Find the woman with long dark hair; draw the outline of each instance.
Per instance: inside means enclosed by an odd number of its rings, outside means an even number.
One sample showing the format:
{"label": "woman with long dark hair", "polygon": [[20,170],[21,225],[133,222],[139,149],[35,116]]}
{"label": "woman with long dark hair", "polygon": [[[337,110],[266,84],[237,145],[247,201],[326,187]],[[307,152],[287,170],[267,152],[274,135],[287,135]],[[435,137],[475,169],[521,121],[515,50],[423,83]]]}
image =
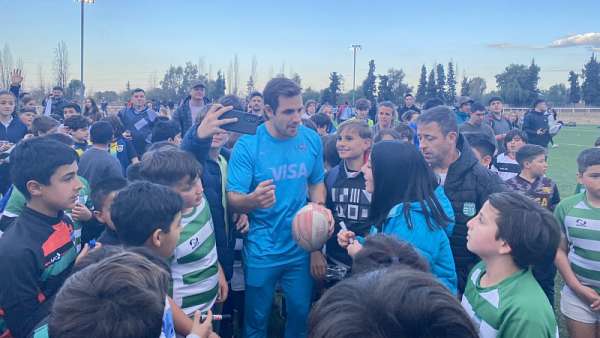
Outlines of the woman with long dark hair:
{"label": "woman with long dark hair", "polygon": [[84,116],[92,120],[92,123],[98,121],[104,117],[103,113],[100,111],[94,99],[90,97],[87,97],[84,102],[84,107],[83,116]]}
{"label": "woman with long dark hair", "polygon": [[[413,245],[428,262],[432,273],[453,292],[457,292],[457,278],[449,238],[454,226],[454,215],[451,204],[437,178],[418,150],[412,144],[393,141],[384,141],[375,145],[371,153],[369,161],[362,168],[366,185],[366,190],[372,194],[369,215],[373,225],[370,234],[379,233],[393,236]],[[343,247],[347,247],[351,257],[360,250],[362,238],[356,237],[357,241],[353,241],[355,235],[350,231],[339,231],[338,242]]]}

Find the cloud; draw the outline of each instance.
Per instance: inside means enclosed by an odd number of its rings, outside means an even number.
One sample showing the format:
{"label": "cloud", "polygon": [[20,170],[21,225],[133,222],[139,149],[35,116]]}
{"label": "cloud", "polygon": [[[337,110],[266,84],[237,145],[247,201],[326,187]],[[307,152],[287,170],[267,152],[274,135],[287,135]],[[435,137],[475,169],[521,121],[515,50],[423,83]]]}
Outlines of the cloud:
{"label": "cloud", "polygon": [[572,35],[561,38],[554,41],[547,47],[551,48],[561,48],[579,46],[586,46],[596,48],[600,47],[600,32],[588,32],[590,33],[576,34]]}
{"label": "cloud", "polygon": [[488,49],[489,48],[500,49],[542,49],[546,47],[540,46],[528,45],[524,45],[508,43],[493,43],[491,44],[487,44]]}
{"label": "cloud", "polygon": [[589,33],[576,34],[570,35],[553,41],[548,45],[542,46],[507,43],[509,42],[487,44],[487,48],[500,49],[514,49],[539,50],[549,48],[585,47],[593,51],[600,51],[600,32],[587,32]]}

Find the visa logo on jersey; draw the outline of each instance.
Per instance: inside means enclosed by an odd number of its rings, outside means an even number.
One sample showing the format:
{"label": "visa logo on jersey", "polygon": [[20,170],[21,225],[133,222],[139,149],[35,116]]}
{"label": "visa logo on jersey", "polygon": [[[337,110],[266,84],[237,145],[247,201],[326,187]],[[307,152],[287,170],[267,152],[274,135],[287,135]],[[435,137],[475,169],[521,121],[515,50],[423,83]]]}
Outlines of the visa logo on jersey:
{"label": "visa logo on jersey", "polygon": [[301,178],[308,177],[308,172],[306,167],[304,163],[298,164],[289,164],[281,165],[277,167],[271,168],[270,169],[272,173],[274,181],[278,181],[288,179],[296,179]]}

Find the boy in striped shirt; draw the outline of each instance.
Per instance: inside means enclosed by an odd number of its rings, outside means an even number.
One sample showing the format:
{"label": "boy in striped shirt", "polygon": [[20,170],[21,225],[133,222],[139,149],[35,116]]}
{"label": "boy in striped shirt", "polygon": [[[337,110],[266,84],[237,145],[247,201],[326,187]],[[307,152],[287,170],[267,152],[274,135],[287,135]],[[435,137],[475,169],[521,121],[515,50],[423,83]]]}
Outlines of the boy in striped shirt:
{"label": "boy in striped shirt", "polygon": [[585,191],[563,200],[555,210],[555,215],[562,227],[563,235],[556,258],[555,263],[565,282],[561,295],[560,309],[567,319],[567,326],[571,337],[597,337],[600,324],[600,243],[600,180],[600,148],[591,148],[581,152],[577,159],[578,169],[577,181],[585,187]]}
{"label": "boy in striped shirt", "polygon": [[180,195],[184,203],[181,223],[182,227],[181,234],[171,261],[172,287],[172,298],[187,316],[192,316],[195,310],[199,310],[203,312],[211,309],[215,302],[222,303],[227,297],[228,285],[222,269],[217,260],[216,244],[212,219],[209,206],[204,196],[201,180],[201,168],[199,164],[189,153],[177,150],[158,150],[146,154],[140,163],[139,172],[141,178],[157,184],[168,186]]}
{"label": "boy in striped shirt", "polygon": [[526,196],[515,192],[504,192],[490,195],[477,216],[468,221],[467,246],[468,250],[478,255],[482,259],[472,270],[468,278],[462,301],[463,307],[472,319],[482,338],[505,337],[558,338],[558,329],[552,308],[543,291],[532,275],[531,266],[551,262],[555,257],[560,237],[559,226],[551,213]]}

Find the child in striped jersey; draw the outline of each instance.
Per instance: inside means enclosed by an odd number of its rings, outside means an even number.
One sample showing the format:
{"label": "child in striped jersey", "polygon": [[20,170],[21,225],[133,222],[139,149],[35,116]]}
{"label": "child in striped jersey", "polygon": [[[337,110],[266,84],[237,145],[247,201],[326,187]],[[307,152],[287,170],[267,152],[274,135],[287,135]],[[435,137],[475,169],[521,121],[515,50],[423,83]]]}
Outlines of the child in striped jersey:
{"label": "child in striped jersey", "polygon": [[558,338],[558,329],[553,310],[542,289],[532,275],[531,266],[545,264],[552,261],[555,257],[560,237],[559,226],[551,213],[529,198],[516,192],[504,192],[490,195],[478,215],[468,222],[467,249],[477,255],[483,260],[471,270],[462,300],[463,307],[474,322],[481,338],[502,337],[531,337]]}
{"label": "child in striped jersey", "polygon": [[555,215],[562,227],[563,233],[562,240],[556,258],[555,263],[566,284],[561,293],[560,308],[567,321],[567,325],[570,337],[598,337],[600,322],[600,257],[598,253],[600,249],[600,195],[600,148],[590,148],[581,152],[577,159],[578,169],[577,181],[585,187],[584,191],[563,200],[555,209]]}
{"label": "child in striped jersey", "polygon": [[181,237],[177,244],[171,263],[171,268],[173,284],[173,299],[189,317],[197,310],[207,311],[217,302],[222,303],[227,297],[228,285],[221,267],[217,260],[216,244],[212,219],[209,206],[204,196],[201,180],[201,168],[199,164],[189,153],[177,150],[158,150],[146,154],[140,163],[139,174],[142,179],[169,187],[179,194],[183,200]]}

